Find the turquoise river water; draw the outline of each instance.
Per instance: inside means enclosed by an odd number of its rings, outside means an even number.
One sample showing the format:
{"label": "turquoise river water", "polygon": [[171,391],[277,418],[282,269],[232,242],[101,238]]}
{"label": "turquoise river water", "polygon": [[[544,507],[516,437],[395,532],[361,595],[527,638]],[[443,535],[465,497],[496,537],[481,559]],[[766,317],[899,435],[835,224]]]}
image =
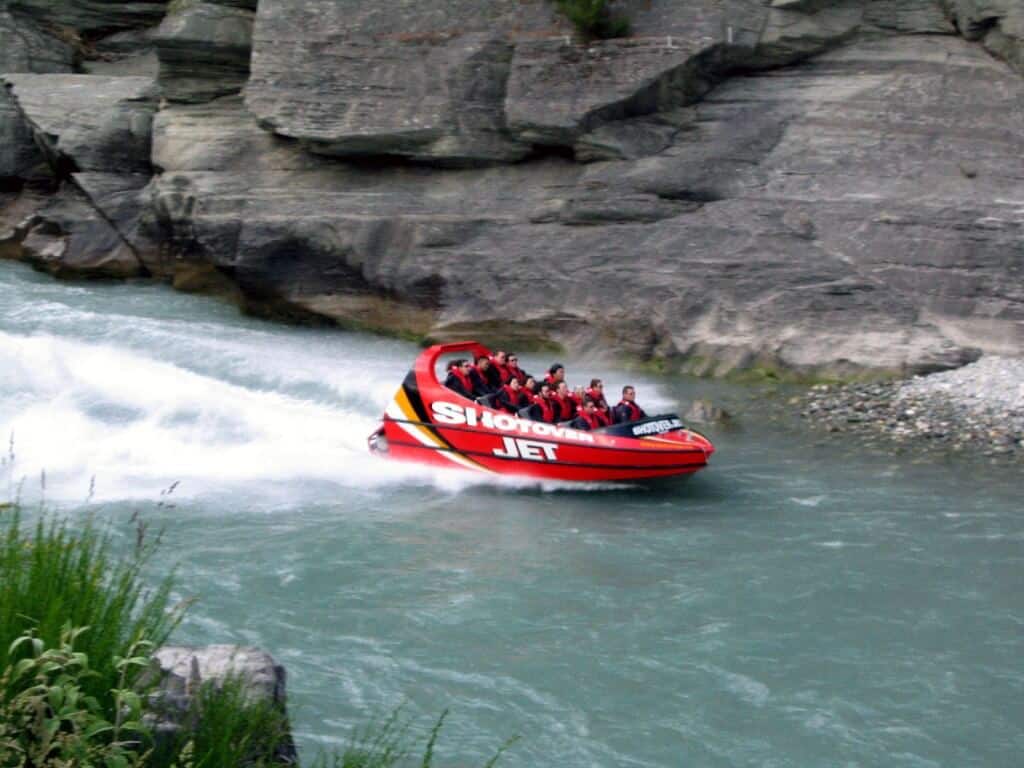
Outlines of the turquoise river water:
{"label": "turquoise river water", "polygon": [[[13,263],[0,265],[0,438],[14,437],[15,468],[9,482],[73,515],[99,508],[123,523],[135,509],[166,529],[161,564],[178,566],[180,594],[199,596],[176,640],[187,643],[238,642],[267,648],[288,670],[291,713],[302,755],[345,743],[352,729],[404,702],[406,712],[424,725],[451,709],[437,752],[439,765],[480,766],[509,735],[522,736],[500,765],[560,768],[592,766],[1018,766],[1024,763],[1024,477],[1007,467],[876,454],[802,432],[792,420],[767,417],[780,399],[763,390],[629,374],[648,410],[683,409],[694,396],[709,396],[738,413],[738,429],[709,431],[719,449],[710,468],[684,484],[655,488],[571,488],[494,482],[389,464],[367,455],[364,440],[417,351],[407,343],[338,331],[290,328],[245,318],[228,306],[147,284],[59,283]],[[569,356],[564,361],[575,381],[599,372],[614,389],[628,375]],[[155,504],[173,482],[172,506]]]}

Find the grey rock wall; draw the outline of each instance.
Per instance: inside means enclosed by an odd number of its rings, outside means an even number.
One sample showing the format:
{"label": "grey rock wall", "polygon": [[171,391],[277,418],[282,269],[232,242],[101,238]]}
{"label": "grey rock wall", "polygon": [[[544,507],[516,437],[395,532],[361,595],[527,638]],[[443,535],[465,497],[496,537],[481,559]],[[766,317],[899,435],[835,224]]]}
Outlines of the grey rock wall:
{"label": "grey rock wall", "polygon": [[[77,117],[65,75],[28,81],[13,76],[15,103],[67,188],[31,225],[12,228],[35,263],[114,272],[95,257],[101,222],[117,235],[120,270],[168,277],[181,287],[227,293],[256,313],[336,321],[435,338],[471,335],[517,344],[557,342],[585,354],[669,358],[704,374],[764,365],[807,374],[926,370],[959,365],[984,351],[1014,355],[1024,351],[1024,80],[1014,70],[1021,13],[1009,0],[773,0],[623,1],[634,31],[627,39],[581,42],[548,0],[384,0],[371,6],[351,0],[177,2],[154,36],[160,57],[159,103],[140,81],[81,83],[93,110]],[[139,134],[113,131],[130,115],[138,119]],[[96,211],[91,224],[77,205]],[[136,95],[107,98],[119,88]]]}

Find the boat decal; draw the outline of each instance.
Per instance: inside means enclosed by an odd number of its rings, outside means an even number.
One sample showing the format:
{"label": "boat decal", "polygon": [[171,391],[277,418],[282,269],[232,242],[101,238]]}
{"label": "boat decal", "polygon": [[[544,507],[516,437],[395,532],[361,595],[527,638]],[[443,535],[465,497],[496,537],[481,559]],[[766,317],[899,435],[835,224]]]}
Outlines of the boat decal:
{"label": "boat decal", "polygon": [[[441,450],[448,459],[461,466],[478,471],[490,472],[491,470],[466,457],[443,438],[437,432],[431,425],[422,423],[417,417],[417,410],[424,410],[422,402],[417,391],[413,390],[411,398],[408,388],[404,385],[398,391],[385,413],[394,420],[402,430],[425,446]],[[414,402],[419,404],[419,409],[414,406]]]}
{"label": "boat decal", "polygon": [[472,427],[480,426],[486,429],[498,431],[516,431],[522,434],[531,434],[537,436],[587,443],[595,443],[595,437],[588,432],[558,425],[526,419],[506,413],[464,406],[454,403],[438,400],[431,403],[434,421],[446,426],[450,425],[454,426],[465,425]]}

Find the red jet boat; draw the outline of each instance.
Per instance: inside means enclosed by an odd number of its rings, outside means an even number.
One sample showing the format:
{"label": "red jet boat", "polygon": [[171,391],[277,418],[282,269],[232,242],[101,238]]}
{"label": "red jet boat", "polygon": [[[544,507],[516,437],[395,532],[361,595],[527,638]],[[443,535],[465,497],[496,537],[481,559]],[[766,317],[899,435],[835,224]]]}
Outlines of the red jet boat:
{"label": "red jet boat", "polygon": [[381,426],[367,439],[372,453],[398,460],[467,469],[478,472],[552,480],[593,482],[628,481],[691,474],[703,468],[715,447],[702,435],[684,426],[675,414],[659,415],[589,431],[574,430],[566,425],[532,421],[463,397],[440,384],[435,370],[441,357],[457,353],[471,353],[474,360],[491,352],[481,344],[470,341],[432,346],[421,353],[384,413]]}

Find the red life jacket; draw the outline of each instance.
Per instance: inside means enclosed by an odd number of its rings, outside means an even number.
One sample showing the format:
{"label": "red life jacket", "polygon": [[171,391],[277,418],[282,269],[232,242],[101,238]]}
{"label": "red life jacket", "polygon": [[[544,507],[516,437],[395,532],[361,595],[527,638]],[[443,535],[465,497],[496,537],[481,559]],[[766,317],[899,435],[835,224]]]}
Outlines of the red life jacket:
{"label": "red life jacket", "polygon": [[634,421],[642,418],[642,413],[640,408],[634,403],[623,400],[615,407],[617,408],[625,406],[629,409],[630,413],[629,421]]}
{"label": "red life jacket", "polygon": [[598,405],[603,402],[607,405],[603,394],[597,390],[592,388],[585,389],[585,396],[588,397],[594,401],[596,405]]}
{"label": "red life jacket", "polygon": [[491,366],[493,367],[498,371],[500,378],[502,384],[507,384],[510,379],[511,379],[512,375],[507,365],[498,363],[493,356],[490,358]]}
{"label": "red life jacket", "polygon": [[525,373],[516,365],[507,364],[505,367],[510,377],[517,378],[520,382],[520,384],[525,384],[527,377]]}
{"label": "red life jacket", "polygon": [[582,398],[571,391],[568,396],[573,408],[574,414],[582,406],[583,402]]}
{"label": "red life jacket", "polygon": [[461,382],[467,397],[472,397],[472,395],[474,388],[470,379],[469,375],[465,374],[458,367],[454,367],[449,371]]}
{"label": "red life jacket", "polygon": [[578,417],[588,424],[589,430],[595,430],[605,425],[603,425],[597,417],[597,411],[593,414],[587,413],[585,409],[580,408],[578,412]]}
{"label": "red life jacket", "polygon": [[542,416],[542,421],[549,423],[555,423],[555,414],[550,400],[545,398],[541,395],[535,395],[532,401],[541,408]]}
{"label": "red life jacket", "polygon": [[518,410],[526,405],[528,401],[525,401],[523,390],[514,390],[507,384],[501,388],[506,394],[513,409],[515,409],[512,413],[518,413]]}
{"label": "red life jacket", "polygon": [[553,398],[554,403],[558,406],[558,421],[566,421],[571,419],[576,410],[576,408],[572,401],[571,396],[561,397],[556,394]]}
{"label": "red life jacket", "polygon": [[550,385],[553,391],[557,389],[558,381],[556,381],[551,373],[547,373],[545,377],[544,381]]}
{"label": "red life jacket", "polygon": [[598,422],[603,426],[609,426],[612,424],[612,420],[611,416],[609,412],[598,409],[594,414]]}

